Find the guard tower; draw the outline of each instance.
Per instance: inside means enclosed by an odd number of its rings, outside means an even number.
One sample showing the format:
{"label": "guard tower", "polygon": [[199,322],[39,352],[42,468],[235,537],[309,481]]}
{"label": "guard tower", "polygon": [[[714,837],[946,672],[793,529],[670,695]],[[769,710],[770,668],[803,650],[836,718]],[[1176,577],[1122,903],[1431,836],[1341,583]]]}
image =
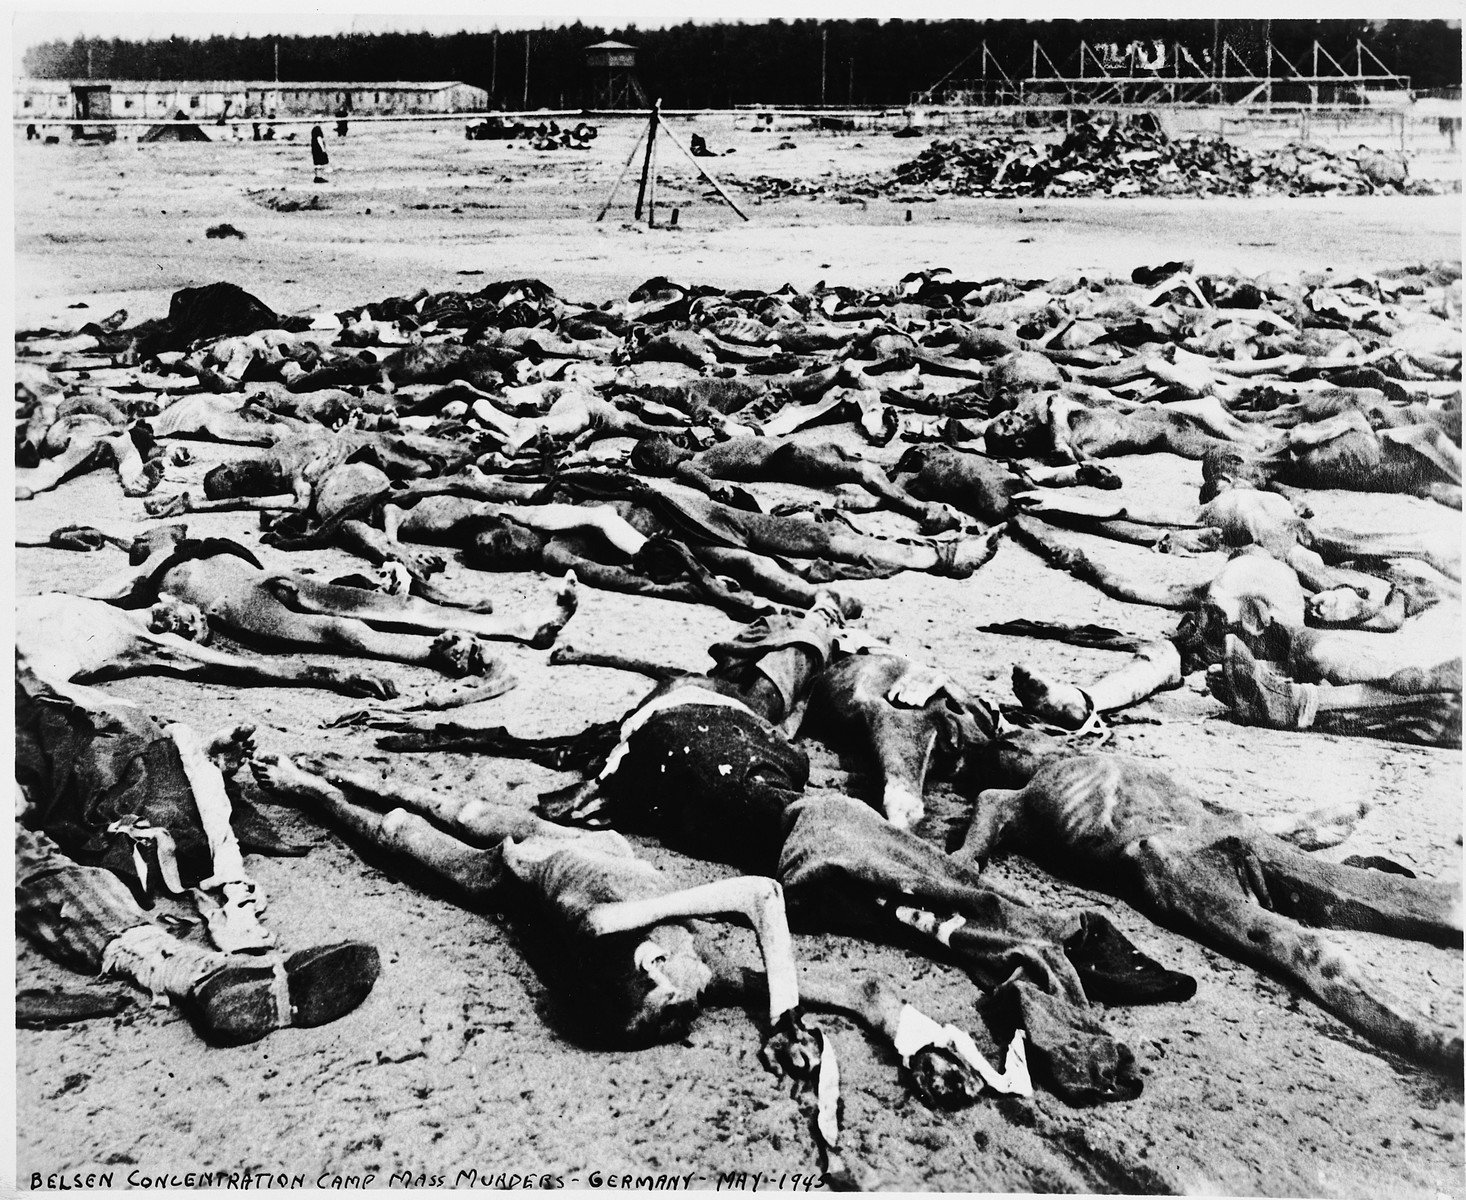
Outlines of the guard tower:
{"label": "guard tower", "polygon": [[586,47],[585,54],[589,77],[590,109],[648,108],[648,100],[635,74],[636,48],[612,39]]}

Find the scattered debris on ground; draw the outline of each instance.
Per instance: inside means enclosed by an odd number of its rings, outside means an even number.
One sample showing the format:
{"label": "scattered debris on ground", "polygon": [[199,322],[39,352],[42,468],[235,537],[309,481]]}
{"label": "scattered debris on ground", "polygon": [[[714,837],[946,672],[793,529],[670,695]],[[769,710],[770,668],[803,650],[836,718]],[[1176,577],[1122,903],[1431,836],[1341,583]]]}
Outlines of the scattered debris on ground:
{"label": "scattered debris on ground", "polygon": [[256,203],[278,212],[315,211],[324,211],[330,207],[318,192],[305,197],[269,192],[256,191],[248,193]]}
{"label": "scattered debris on ground", "polygon": [[[989,197],[1363,195],[1382,194],[1433,195],[1456,189],[1455,185],[1410,178],[1404,154],[1365,148],[1342,154],[1311,144],[1293,141],[1275,150],[1252,152],[1220,137],[1169,138],[1153,121],[1128,122],[1094,117],[1079,119],[1060,142],[1043,142],[1026,135],[1003,133],[963,139],[935,140],[921,154],[897,167],[893,176],[847,180],[839,190],[866,196],[895,193],[910,201],[915,194]],[[797,181],[759,175],[742,186],[762,196],[812,195],[834,190],[829,181]]]}

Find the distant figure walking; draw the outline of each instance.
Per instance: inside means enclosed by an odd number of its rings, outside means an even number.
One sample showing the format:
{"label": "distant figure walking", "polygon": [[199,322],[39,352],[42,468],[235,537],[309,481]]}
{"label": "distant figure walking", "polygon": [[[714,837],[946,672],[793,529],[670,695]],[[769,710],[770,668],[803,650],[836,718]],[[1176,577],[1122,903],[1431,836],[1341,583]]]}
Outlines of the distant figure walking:
{"label": "distant figure walking", "polygon": [[314,182],[318,184],[327,182],[322,173],[322,169],[329,164],[329,156],[325,147],[323,130],[320,125],[314,125],[311,131],[311,153],[315,171]]}
{"label": "distant figure walking", "polygon": [[351,110],[348,102],[344,101],[336,110],[335,115],[337,119],[336,128],[336,136],[343,138],[347,136],[348,128],[348,123],[346,119]]}

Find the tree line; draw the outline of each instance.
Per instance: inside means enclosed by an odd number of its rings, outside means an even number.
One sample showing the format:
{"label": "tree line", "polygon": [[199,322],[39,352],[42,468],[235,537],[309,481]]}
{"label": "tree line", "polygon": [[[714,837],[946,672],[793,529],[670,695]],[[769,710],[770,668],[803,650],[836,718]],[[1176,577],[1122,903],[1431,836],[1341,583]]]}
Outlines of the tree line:
{"label": "tree line", "polygon": [[[457,80],[484,88],[503,107],[572,107],[590,103],[592,83],[584,48],[609,37],[637,47],[637,74],[647,94],[674,108],[727,107],[743,104],[902,105],[957,67],[954,78],[978,75],[982,44],[1014,80],[1030,74],[1035,39],[1061,74],[1077,74],[1080,43],[1180,42],[1200,61],[1225,41],[1255,73],[1263,73],[1266,39],[1301,72],[1310,72],[1314,41],[1352,72],[1357,38],[1391,71],[1409,76],[1416,89],[1460,86],[1462,41],[1459,21],[1235,20],[936,21],[808,19],[757,23],[686,24],[660,29],[610,28],[578,23],[553,29],[443,34],[392,32],[316,36],[173,38],[165,40],[79,39],[34,45],[23,55],[24,73],[36,78],[271,80],[286,82],[366,80]],[[1320,73],[1333,71],[1323,58]]]}

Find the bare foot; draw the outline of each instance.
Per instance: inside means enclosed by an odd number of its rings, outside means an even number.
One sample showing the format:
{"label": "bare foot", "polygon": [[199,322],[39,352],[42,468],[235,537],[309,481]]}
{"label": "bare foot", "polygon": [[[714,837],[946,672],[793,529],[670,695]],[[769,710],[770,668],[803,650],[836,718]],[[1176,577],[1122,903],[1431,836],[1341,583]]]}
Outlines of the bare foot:
{"label": "bare foot", "polygon": [[254,735],[256,728],[253,724],[241,724],[220,729],[208,744],[206,754],[227,778],[253,756],[255,751]]}
{"label": "bare foot", "polygon": [[324,780],[299,768],[289,757],[270,753],[256,755],[249,760],[249,766],[257,784],[264,789],[278,795],[299,797],[319,792],[323,786],[327,786]]}
{"label": "bare foot", "polygon": [[1024,709],[1050,724],[1069,729],[1077,729],[1089,714],[1089,707],[1083,692],[1076,686],[1066,683],[1052,682],[1020,665],[1015,665],[1012,674],[1012,686],[1015,695]]}

